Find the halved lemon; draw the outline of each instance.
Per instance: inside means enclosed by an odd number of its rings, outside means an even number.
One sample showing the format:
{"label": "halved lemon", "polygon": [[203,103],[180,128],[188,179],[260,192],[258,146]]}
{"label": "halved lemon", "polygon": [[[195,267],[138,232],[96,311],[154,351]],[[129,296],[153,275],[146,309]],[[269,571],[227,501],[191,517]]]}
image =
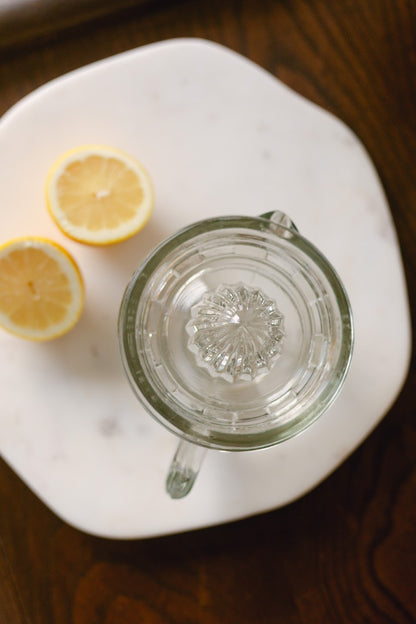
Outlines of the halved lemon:
{"label": "halved lemon", "polygon": [[52,241],[35,237],[30,237],[10,241],[0,246],[0,326],[19,337],[37,341],[49,340],[64,334],[74,326],[81,314],[84,302],[84,287],[82,278],[76,262],[68,252]]}
{"label": "halved lemon", "polygon": [[148,221],[152,212],[154,203],[154,193],[152,181],[148,173],[141,163],[133,157],[115,148],[98,145],[87,145],[72,149],[60,156],[51,168],[47,177],[46,190],[47,206],[52,217],[62,232],[76,241],[96,245],[107,245],[125,240],[140,231]]}

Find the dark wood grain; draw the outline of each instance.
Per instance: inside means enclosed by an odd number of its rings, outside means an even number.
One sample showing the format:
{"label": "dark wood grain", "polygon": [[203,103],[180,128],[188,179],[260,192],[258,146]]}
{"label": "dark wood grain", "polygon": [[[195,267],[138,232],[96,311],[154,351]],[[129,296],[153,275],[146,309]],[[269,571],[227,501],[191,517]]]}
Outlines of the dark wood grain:
{"label": "dark wood grain", "polygon": [[92,22],[101,17],[118,13],[125,8],[135,5],[148,3],[155,0],[118,0],[114,3],[110,0],[72,0],[66,3],[59,0],[0,0],[0,49],[9,49],[21,46],[34,46],[41,40],[45,40],[51,33],[56,34],[78,25]]}
{"label": "dark wood grain", "polygon": [[[250,624],[323,624],[410,624],[416,621],[416,368],[413,356],[408,380],[396,404],[366,442],[328,479],[303,498],[282,509],[228,525],[151,540],[121,542],[90,537],[66,525],[49,511],[4,463],[0,465],[0,624]],[[197,36],[217,41],[251,58],[299,92],[343,119],[358,134],[377,166],[397,228],[405,266],[414,325],[416,264],[416,6],[413,0],[301,0],[261,1],[180,0],[134,7],[119,14],[51,35],[36,43],[2,51],[0,63],[0,114],[35,87],[69,70],[132,47],[176,36]]]}

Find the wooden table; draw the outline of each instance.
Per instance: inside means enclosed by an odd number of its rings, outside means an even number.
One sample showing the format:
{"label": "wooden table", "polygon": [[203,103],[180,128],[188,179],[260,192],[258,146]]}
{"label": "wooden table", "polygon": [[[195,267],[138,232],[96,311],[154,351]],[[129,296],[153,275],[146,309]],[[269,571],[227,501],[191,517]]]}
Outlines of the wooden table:
{"label": "wooden table", "polygon": [[[416,621],[416,366],[413,358],[409,379],[395,405],[368,440],[328,479],[307,496],[282,509],[228,525],[151,540],[121,542],[90,537],[70,527],[53,515],[4,463],[0,463],[0,624],[237,624],[392,623],[409,624]],[[0,113],[41,84],[79,66],[137,46],[172,37],[197,36],[217,41],[249,57],[299,92],[343,119],[360,137],[375,162],[387,195],[401,244],[412,310],[416,309],[416,9],[414,0],[228,0],[159,1],[145,3],[123,2],[100,14],[86,10],[78,20],[66,17],[21,34],[0,39]]]}

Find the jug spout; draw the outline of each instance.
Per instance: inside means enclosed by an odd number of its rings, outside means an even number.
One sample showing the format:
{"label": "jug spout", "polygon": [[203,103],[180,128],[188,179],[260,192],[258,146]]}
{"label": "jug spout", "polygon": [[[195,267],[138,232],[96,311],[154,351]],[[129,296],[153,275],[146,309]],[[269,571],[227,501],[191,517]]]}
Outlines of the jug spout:
{"label": "jug spout", "polygon": [[260,215],[260,217],[268,220],[272,225],[274,230],[277,234],[281,236],[286,237],[288,234],[287,230],[294,232],[298,232],[298,229],[289,216],[285,213],[281,211],[271,211]]}

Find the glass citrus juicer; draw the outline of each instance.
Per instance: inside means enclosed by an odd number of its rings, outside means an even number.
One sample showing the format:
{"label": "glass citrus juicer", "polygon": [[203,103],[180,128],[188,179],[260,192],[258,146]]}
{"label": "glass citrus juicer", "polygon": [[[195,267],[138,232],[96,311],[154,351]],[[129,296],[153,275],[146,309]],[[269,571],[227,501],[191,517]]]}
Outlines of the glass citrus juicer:
{"label": "glass citrus juicer", "polygon": [[119,339],[123,365],[134,392],[151,415],[179,438],[179,445],[168,472],[166,487],[172,498],[181,498],[191,490],[207,448],[228,451],[245,451],[264,448],[288,440],[312,424],[331,404],[342,386],[351,360],[353,337],[352,315],[347,295],[333,267],[317,248],[300,235],[289,217],[279,211],[256,217],[221,217],[208,219],[186,227],[159,245],[135,272],[124,294],[119,317]]}

